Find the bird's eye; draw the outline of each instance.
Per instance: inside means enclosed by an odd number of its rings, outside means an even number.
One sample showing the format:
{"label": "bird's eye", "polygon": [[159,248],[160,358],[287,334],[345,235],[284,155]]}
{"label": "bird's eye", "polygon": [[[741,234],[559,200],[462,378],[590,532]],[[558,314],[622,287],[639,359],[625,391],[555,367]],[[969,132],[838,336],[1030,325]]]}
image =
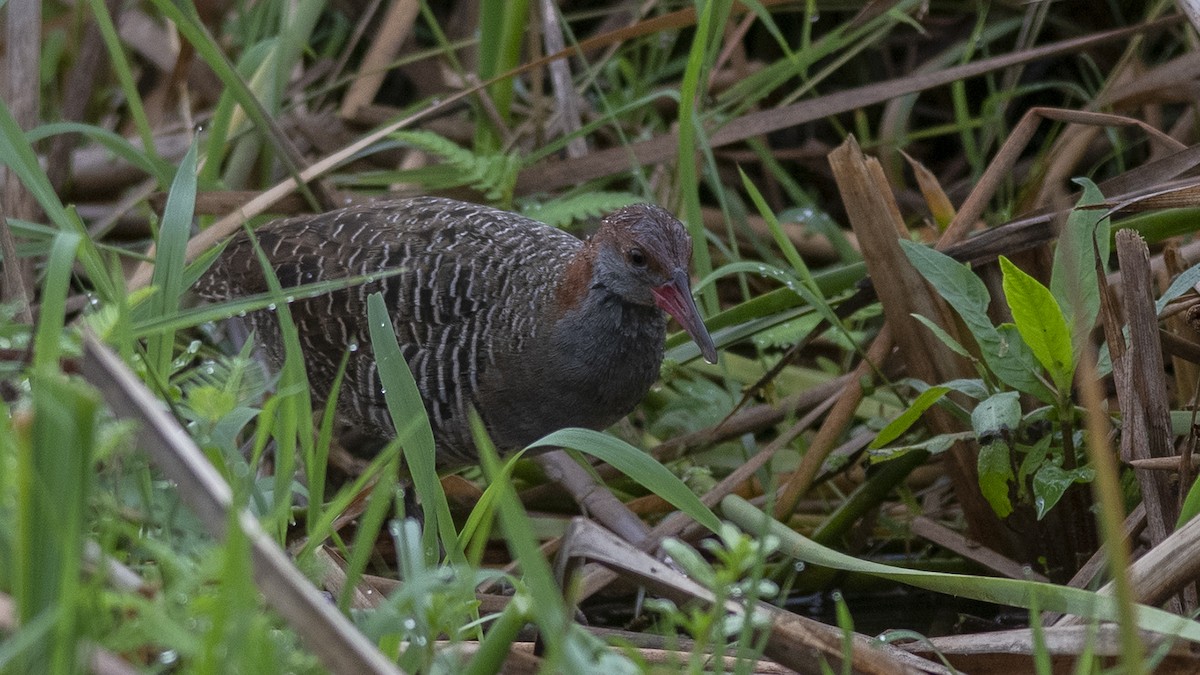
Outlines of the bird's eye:
{"label": "bird's eye", "polygon": [[645,253],[639,248],[633,248],[628,251],[627,257],[630,263],[631,264],[636,267],[645,267],[647,263]]}

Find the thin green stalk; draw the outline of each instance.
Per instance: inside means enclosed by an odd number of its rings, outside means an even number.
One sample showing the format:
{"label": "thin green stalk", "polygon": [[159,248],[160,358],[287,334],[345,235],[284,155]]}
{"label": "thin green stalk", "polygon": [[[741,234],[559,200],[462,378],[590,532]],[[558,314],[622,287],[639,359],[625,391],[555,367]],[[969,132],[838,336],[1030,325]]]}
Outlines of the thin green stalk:
{"label": "thin green stalk", "polygon": [[134,77],[127,60],[111,16],[103,0],[87,0],[91,9],[102,38],[108,51],[110,60],[125,97],[126,104],[143,143],[143,150],[155,164],[163,161],[157,152],[152,128],[142,102]]}
{"label": "thin green stalk", "polygon": [[[700,205],[699,181],[696,169],[696,148],[702,141],[697,138],[703,134],[702,122],[696,114],[700,104],[701,84],[707,81],[714,53],[712,36],[728,16],[731,6],[729,0],[705,0],[698,11],[699,17],[680,89],[680,100],[678,120],[678,190],[683,200],[685,221],[693,239],[693,262],[697,275],[706,276],[713,270]],[[715,287],[701,291],[701,302],[707,315],[718,311],[719,305]]]}
{"label": "thin green stalk", "polygon": [[1095,352],[1090,348],[1085,351],[1078,367],[1077,381],[1086,412],[1085,425],[1085,447],[1090,464],[1095,470],[1095,477],[1091,484],[1093,495],[1098,507],[1098,518],[1116,601],[1122,665],[1128,675],[1143,672],[1143,648],[1138,629],[1135,601],[1128,573],[1130,558],[1129,544],[1123,531],[1124,509],[1117,464],[1109,440],[1109,421],[1096,367]]}

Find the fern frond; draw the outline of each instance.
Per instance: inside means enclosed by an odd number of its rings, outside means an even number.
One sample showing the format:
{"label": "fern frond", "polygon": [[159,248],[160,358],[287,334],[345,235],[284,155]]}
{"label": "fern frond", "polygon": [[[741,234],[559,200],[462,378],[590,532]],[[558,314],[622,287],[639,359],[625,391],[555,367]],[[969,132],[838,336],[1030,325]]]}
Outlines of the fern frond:
{"label": "fern frond", "polygon": [[599,217],[625,206],[646,201],[643,197],[627,192],[586,192],[542,202],[523,203],[520,210],[523,215],[556,227],[563,227],[579,220]]}
{"label": "fern frond", "polygon": [[392,136],[396,141],[439,157],[449,166],[455,169],[460,184],[467,185],[484,193],[489,199],[506,203],[510,202],[521,162],[516,155],[503,153],[479,155],[438,134],[423,130],[396,131]]}

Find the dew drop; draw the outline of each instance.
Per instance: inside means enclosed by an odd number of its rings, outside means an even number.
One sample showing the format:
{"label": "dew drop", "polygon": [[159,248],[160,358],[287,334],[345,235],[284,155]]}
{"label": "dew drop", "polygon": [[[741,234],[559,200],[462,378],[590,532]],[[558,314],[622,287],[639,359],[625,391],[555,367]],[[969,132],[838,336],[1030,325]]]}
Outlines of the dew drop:
{"label": "dew drop", "polygon": [[247,314],[248,313],[244,310],[238,312],[238,316],[241,317],[245,317]]}
{"label": "dew drop", "polygon": [[160,664],[167,665],[171,665],[178,661],[179,655],[175,650],[167,650],[160,653],[157,660]]}
{"label": "dew drop", "polygon": [[357,342],[351,342],[348,346],[348,350],[351,352],[355,352],[359,350],[359,346]]}
{"label": "dew drop", "polygon": [[277,308],[275,303],[270,303],[266,308],[270,311],[275,311]]}
{"label": "dew drop", "polygon": [[410,617],[405,619],[402,623],[405,630],[413,630],[416,628],[416,624],[415,620]]}
{"label": "dew drop", "polygon": [[806,564],[802,561],[797,561],[794,565],[794,570],[797,572],[801,572],[805,570]]}

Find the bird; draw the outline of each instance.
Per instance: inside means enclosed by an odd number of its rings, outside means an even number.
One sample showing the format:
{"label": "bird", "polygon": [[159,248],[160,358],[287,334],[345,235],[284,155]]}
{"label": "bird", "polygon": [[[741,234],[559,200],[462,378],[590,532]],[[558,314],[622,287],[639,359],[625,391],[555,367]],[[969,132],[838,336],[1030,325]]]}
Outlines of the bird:
{"label": "bird", "polygon": [[[709,362],[716,363],[719,355],[692,296],[689,275],[693,243],[684,225],[667,210],[654,204],[635,204],[610,212],[587,240],[512,212],[440,197],[424,196],[386,200],[273,221],[252,231],[282,288],[386,271],[395,273],[321,295],[293,300],[288,308],[297,329],[315,405],[326,402],[342,358],[349,357],[337,404],[338,426],[352,431],[360,448],[379,448],[395,435],[371,347],[367,318],[367,296],[381,292],[400,348],[419,388],[434,436],[439,469],[478,463],[469,418],[474,408],[498,450],[518,450],[549,433],[569,426],[604,430],[632,411],[657,379],[663,357],[667,315],[675,318]],[[269,287],[249,233],[236,234],[193,288],[201,298],[216,302],[268,291]],[[277,313],[261,309],[246,316],[268,361],[279,367],[284,354]]]}

